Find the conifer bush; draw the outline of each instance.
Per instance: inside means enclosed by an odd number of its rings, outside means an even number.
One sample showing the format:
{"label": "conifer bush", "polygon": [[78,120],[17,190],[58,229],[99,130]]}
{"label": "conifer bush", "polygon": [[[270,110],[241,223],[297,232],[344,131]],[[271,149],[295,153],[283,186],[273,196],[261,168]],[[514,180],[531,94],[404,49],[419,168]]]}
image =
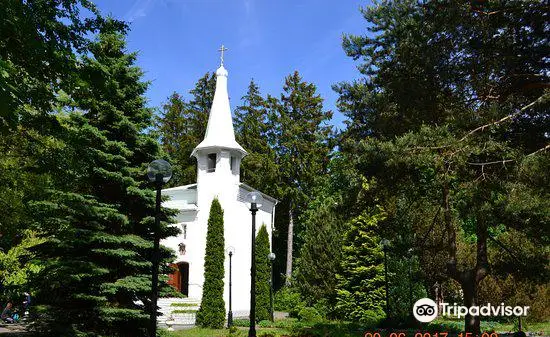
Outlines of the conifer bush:
{"label": "conifer bush", "polygon": [[337,297],[337,310],[344,319],[352,321],[367,322],[384,316],[385,296],[384,263],[384,257],[378,234],[378,223],[386,217],[382,209],[377,208],[364,213],[352,220],[344,240],[342,270],[338,276]]}
{"label": "conifer bush", "polygon": [[203,293],[200,307],[196,315],[196,323],[198,326],[212,328],[222,328],[225,321],[225,303],[223,298],[224,286],[224,260],[225,256],[224,251],[224,231],[223,210],[217,198],[212,201],[208,222],[204,267],[204,276]]}
{"label": "conifer bush", "polygon": [[256,268],[256,285],[255,289],[256,295],[256,321],[266,320],[270,320],[270,299],[269,295],[270,287],[270,262],[267,255],[270,253],[270,249],[269,236],[265,224],[263,224],[260,229],[256,237],[255,243],[256,245],[256,254],[255,258]]}

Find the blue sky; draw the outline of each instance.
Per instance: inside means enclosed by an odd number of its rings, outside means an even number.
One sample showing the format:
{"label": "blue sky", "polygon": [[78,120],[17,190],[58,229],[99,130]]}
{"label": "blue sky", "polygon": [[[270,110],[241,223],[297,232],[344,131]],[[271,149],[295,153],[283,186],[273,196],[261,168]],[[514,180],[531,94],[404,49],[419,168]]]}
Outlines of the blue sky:
{"label": "blue sky", "polygon": [[357,78],[356,62],[346,56],[341,47],[341,34],[365,34],[366,23],[358,9],[371,1],[346,0],[334,1],[303,0],[95,0],[101,12],[131,22],[131,31],[128,38],[128,50],[139,52],[138,64],[145,72],[145,79],[153,81],[147,94],[150,106],[160,106],[174,90],[185,95],[193,87],[195,82],[208,71],[214,71],[219,65],[219,48],[222,43],[229,49],[225,55],[225,66],[229,72],[229,92],[232,108],[238,105],[252,77],[257,82],[263,94],[280,95],[285,76],[297,69],[306,81],[314,83],[325,100],[325,108],[334,111],[333,124],[341,128],[343,117],[335,107],[337,96],[330,87],[337,82]]}

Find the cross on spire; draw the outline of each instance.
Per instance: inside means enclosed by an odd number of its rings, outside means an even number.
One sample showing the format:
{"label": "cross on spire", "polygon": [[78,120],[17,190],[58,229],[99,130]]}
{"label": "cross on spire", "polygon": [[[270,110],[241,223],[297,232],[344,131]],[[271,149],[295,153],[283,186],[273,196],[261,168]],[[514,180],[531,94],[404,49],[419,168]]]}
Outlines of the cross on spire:
{"label": "cross on spire", "polygon": [[220,61],[221,61],[220,65],[223,66],[224,60],[224,52],[228,50],[229,49],[225,48],[223,44],[222,44],[220,48],[219,47],[218,51],[221,52]]}

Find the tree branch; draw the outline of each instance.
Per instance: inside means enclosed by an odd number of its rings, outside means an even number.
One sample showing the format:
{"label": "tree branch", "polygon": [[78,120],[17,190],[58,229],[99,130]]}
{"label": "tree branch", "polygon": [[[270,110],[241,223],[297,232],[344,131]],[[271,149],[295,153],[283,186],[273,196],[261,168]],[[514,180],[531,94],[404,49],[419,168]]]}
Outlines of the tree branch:
{"label": "tree branch", "polygon": [[550,149],[550,144],[549,144],[544,147],[538,150],[527,155],[528,156],[532,156],[540,152],[543,152],[549,149]]}
{"label": "tree branch", "polygon": [[508,159],[508,160],[495,161],[489,162],[480,162],[482,163],[476,162],[469,162],[466,164],[477,166],[482,166],[496,164],[504,164],[509,162],[513,162],[516,160],[512,159]]}
{"label": "tree branch", "polygon": [[479,131],[482,131],[487,128],[501,123],[505,121],[509,120],[519,115],[528,109],[541,102],[546,98],[547,98],[548,94],[544,94],[538,98],[534,101],[523,107],[518,111],[509,115],[506,116],[498,120],[481,126],[474,129],[469,132],[459,140],[459,142],[463,141],[470,136],[475,133]]}

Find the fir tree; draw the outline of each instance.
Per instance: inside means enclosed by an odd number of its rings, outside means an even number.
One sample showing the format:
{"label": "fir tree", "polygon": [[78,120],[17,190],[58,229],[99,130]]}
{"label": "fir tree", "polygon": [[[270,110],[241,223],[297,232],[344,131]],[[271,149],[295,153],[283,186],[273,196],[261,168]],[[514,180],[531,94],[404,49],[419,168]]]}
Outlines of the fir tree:
{"label": "fir tree", "polygon": [[[269,121],[270,129],[269,136],[275,149],[278,165],[278,174],[277,188],[274,194],[282,200],[278,211],[285,211],[287,223],[286,229],[286,283],[290,283],[294,253],[295,222],[300,216],[300,212],[308,201],[315,183],[315,178],[326,173],[332,146],[332,128],[326,124],[330,120],[332,113],[323,109],[323,99],[317,94],[315,85],[302,80],[297,71],[285,78],[284,92],[278,100],[272,97],[268,98],[270,111]],[[301,230],[300,225],[296,229]]]}
{"label": "fir tree", "polygon": [[343,239],[347,217],[346,212],[343,208],[346,204],[342,202],[344,190],[349,189],[345,184],[349,184],[354,179],[343,174],[346,163],[340,158],[336,157],[331,160],[329,169],[332,174],[320,176],[313,191],[315,199],[309,202],[300,219],[304,226],[302,242],[294,273],[295,285],[307,306],[319,308],[326,316],[333,313],[336,302],[336,289],[337,281],[336,276],[341,267]]}
{"label": "fir tree", "polygon": [[217,197],[212,202],[208,222],[204,267],[204,276],[203,293],[200,307],[196,315],[196,324],[203,327],[216,328],[222,328],[225,321],[225,303],[223,298],[224,286],[224,260],[225,256],[224,251],[225,248],[223,211]]}
{"label": "fir tree", "polygon": [[[39,278],[40,290],[37,299],[44,307],[36,322],[34,329],[57,336],[148,336],[148,312],[150,308],[151,270],[151,230],[155,206],[154,192],[147,189],[144,173],[147,164],[159,155],[159,148],[154,138],[145,132],[151,125],[151,110],[145,107],[144,93],[148,84],[141,81],[142,71],[134,65],[137,54],[125,52],[125,24],[108,19],[96,42],[90,46],[92,54],[84,57],[79,75],[79,89],[70,95],[70,106],[77,110],[57,116],[66,131],[64,154],[69,168],[57,183],[58,188],[64,192],[51,195],[50,208],[42,207],[45,234],[48,240],[41,248],[42,256],[46,258],[44,270]],[[163,223],[160,237],[177,234]],[[160,258],[167,262],[172,259],[171,253],[164,249]]]}
{"label": "fir tree", "polygon": [[383,251],[380,244],[380,239],[377,235],[379,223],[385,218],[384,212],[379,209],[375,209],[368,214],[367,212],[353,219],[349,225],[349,229],[345,236],[343,249],[342,270],[338,276],[337,297],[337,304],[336,309],[344,320],[367,322],[384,316],[385,296],[384,268]]}
{"label": "fir tree", "polygon": [[265,224],[262,225],[255,239],[256,248],[255,255],[256,271],[256,320],[258,321],[270,319],[270,287],[271,277],[270,262],[268,257],[270,250],[269,236]]}
{"label": "fir tree", "polygon": [[196,82],[195,88],[188,92],[192,96],[187,102],[181,95],[174,93],[168,98],[168,102],[163,105],[163,112],[157,123],[157,130],[159,133],[164,151],[169,154],[174,167],[175,174],[169,183],[172,186],[184,185],[194,183],[196,178],[196,160],[190,156],[193,149],[203,140],[206,130],[209,113],[212,103],[215,90],[216,81],[215,74],[207,73]]}
{"label": "fir tree", "polygon": [[266,193],[270,194],[276,192],[274,187],[278,174],[274,151],[268,135],[269,131],[267,102],[260,94],[259,87],[252,79],[249,85],[247,94],[242,97],[243,104],[236,108],[234,122],[236,140],[249,154],[242,160],[240,177],[242,181],[251,186]]}

